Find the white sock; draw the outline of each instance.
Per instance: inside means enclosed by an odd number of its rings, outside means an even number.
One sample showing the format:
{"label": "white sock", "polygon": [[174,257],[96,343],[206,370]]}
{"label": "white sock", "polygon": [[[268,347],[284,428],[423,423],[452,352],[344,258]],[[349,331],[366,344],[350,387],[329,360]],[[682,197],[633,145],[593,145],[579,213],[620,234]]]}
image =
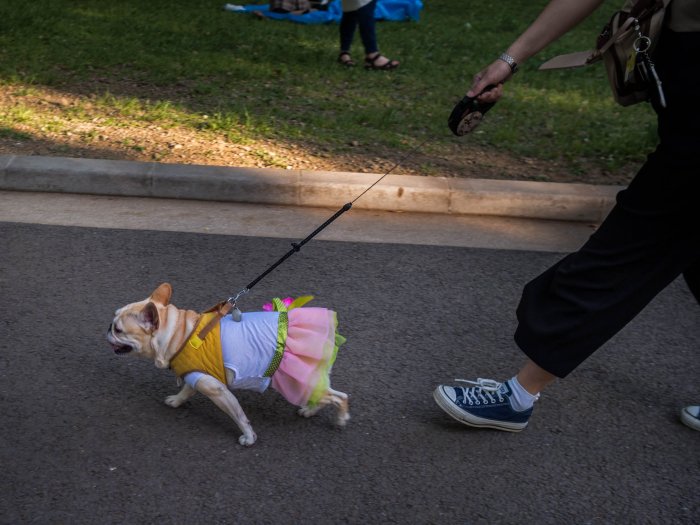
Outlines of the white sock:
{"label": "white sock", "polygon": [[532,408],[535,401],[539,399],[540,394],[532,395],[521,385],[517,379],[517,375],[508,381],[512,391],[511,404],[514,410],[519,411],[523,411]]}

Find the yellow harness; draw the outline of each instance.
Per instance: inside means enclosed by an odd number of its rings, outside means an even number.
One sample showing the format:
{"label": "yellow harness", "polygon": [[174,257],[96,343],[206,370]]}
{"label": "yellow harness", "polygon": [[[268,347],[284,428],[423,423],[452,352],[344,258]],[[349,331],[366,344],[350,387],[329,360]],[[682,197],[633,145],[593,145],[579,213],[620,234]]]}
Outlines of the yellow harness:
{"label": "yellow harness", "polygon": [[[225,385],[226,379],[221,346],[219,319],[223,316],[217,311],[210,311],[201,315],[195,328],[184,344],[170,362],[170,367],[180,378],[189,373],[197,371],[213,376]],[[205,333],[205,329],[211,324],[209,330]]]}

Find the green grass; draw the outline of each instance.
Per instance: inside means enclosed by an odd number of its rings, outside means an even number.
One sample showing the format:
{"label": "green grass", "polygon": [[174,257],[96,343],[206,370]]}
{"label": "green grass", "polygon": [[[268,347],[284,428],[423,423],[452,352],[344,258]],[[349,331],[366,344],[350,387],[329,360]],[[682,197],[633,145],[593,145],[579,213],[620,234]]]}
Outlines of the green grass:
{"label": "green grass", "polygon": [[[467,155],[471,144],[540,159],[565,160],[575,171],[579,165],[593,165],[612,170],[640,160],[654,142],[654,116],[645,104],[623,109],[612,102],[602,66],[562,72],[537,72],[539,63],[559,53],[587,49],[619,0],[607,2],[593,17],[526,64],[479,132],[463,140],[452,137],[445,123],[452,106],[467,91],[473,74],[501,52],[538,13],[545,1],[517,0],[496,3],[467,0],[426,0],[420,22],[378,24],[379,47],[389,56],[400,59],[403,65],[395,72],[366,72],[361,67],[348,70],[336,66],[338,25],[308,26],[286,22],[256,21],[253,16],[223,12],[221,0],[194,0],[187,2],[123,0],[114,3],[94,0],[10,0],[0,3],[0,84],[15,86],[18,98],[44,86],[84,94],[87,85],[95,103],[123,126],[152,122],[163,127],[183,126],[218,134],[233,142],[263,139],[318,143],[338,152],[354,141],[406,151],[429,137],[428,153],[461,142]],[[7,135],[18,122],[29,122],[34,115],[22,109],[0,110],[0,122]],[[80,120],[83,108],[65,109],[71,118]],[[353,50],[358,59],[362,54],[358,35]],[[107,79],[103,87],[94,79]]]}
{"label": "green grass", "polygon": [[31,136],[25,133],[20,132],[8,127],[0,126],[0,138],[7,138],[13,140],[28,140]]}

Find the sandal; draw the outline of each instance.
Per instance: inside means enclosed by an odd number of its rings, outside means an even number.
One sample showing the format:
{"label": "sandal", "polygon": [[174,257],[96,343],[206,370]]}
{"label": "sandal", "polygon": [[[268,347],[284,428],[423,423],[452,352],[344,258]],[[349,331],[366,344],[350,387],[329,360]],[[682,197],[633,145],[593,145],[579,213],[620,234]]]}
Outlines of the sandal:
{"label": "sandal", "polygon": [[356,64],[354,60],[350,56],[349,52],[341,52],[339,55],[337,60],[339,64],[340,64],[346,67],[354,67]]}
{"label": "sandal", "polygon": [[[391,60],[386,57],[384,57],[381,53],[377,53],[374,57],[366,57],[364,65],[366,69],[381,70],[392,70],[398,67],[400,63],[395,60]],[[377,61],[381,58],[386,58],[387,62],[381,65],[377,65]]]}

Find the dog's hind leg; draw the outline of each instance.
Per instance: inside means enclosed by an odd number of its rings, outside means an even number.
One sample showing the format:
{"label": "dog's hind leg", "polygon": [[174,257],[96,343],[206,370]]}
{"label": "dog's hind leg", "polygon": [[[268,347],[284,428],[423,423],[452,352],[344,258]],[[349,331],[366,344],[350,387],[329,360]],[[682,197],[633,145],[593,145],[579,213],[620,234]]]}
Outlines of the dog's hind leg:
{"label": "dog's hind leg", "polygon": [[197,392],[187,384],[185,383],[182,388],[178,394],[169,396],[165,398],[165,403],[169,406],[176,408],[180,406]]}
{"label": "dog's hind leg", "polygon": [[336,420],[336,424],[341,427],[345,426],[350,419],[349,408],[348,394],[335,390],[329,388],[328,394],[333,398],[332,404],[337,408]]}
{"label": "dog's hind leg", "polygon": [[324,407],[328,405],[332,405],[336,407],[337,411],[336,420],[336,424],[341,427],[346,425],[350,418],[349,411],[348,394],[335,390],[329,388],[314,407],[305,406],[298,410],[299,415],[306,417],[311,417],[315,415]]}

